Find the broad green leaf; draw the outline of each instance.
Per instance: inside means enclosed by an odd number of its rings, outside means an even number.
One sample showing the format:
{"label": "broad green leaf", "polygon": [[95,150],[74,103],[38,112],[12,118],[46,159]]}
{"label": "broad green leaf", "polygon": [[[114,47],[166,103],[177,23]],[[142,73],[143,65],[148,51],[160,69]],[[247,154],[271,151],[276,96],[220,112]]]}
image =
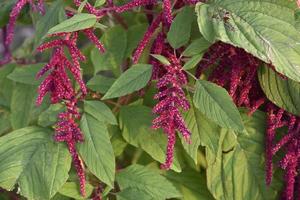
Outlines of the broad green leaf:
{"label": "broad green leaf", "polygon": [[214,121],[222,127],[229,128],[240,131],[243,131],[244,127],[238,110],[234,104],[231,98],[225,89],[213,83],[207,81],[201,80],[196,81],[196,91],[193,98],[193,101],[196,107],[210,119]]}
{"label": "broad green leaf", "polygon": [[296,81],[300,81],[300,45],[297,44],[300,40],[300,35],[295,26],[296,23],[294,14],[295,6],[295,1],[277,0],[251,0],[247,1],[225,0],[212,0],[207,4],[200,3],[196,5],[196,10],[198,17],[198,25],[203,36],[209,41],[214,42],[218,40],[237,46],[244,49],[255,56],[268,63],[272,63],[275,67],[277,71]]}
{"label": "broad green leaf", "polygon": [[44,65],[42,62],[42,64],[38,63],[40,64],[25,65],[25,66],[15,68],[14,71],[7,76],[9,79],[14,81],[20,83],[31,85],[39,85],[41,81],[36,79],[36,75],[41,69]]}
{"label": "broad green leaf", "polygon": [[208,49],[211,44],[211,43],[206,40],[206,39],[202,37],[200,38],[195,40],[186,48],[182,54],[183,56],[187,56],[188,57],[197,55],[201,53],[202,53]]}
{"label": "broad green leaf", "polygon": [[95,118],[99,121],[104,122],[115,125],[117,125],[117,121],[114,115],[109,107],[105,104],[99,101],[84,101],[84,111],[89,114]]}
{"label": "broad green leaf", "polygon": [[294,81],[290,79],[285,80],[277,74],[273,70],[266,66],[262,66],[264,67],[261,67],[258,73],[260,84],[262,88],[268,99],[278,106],[286,110],[287,111],[299,116],[300,116],[300,83]]}
{"label": "broad green leaf", "polygon": [[154,198],[145,191],[139,189],[134,187],[132,188],[129,187],[117,193],[118,200],[130,200],[134,199],[145,200],[154,200]]}
{"label": "broad green leaf", "polygon": [[155,58],[160,62],[165,65],[170,65],[170,63],[167,58],[161,55],[155,54],[151,54],[151,56],[153,56]]}
{"label": "broad green leaf", "polygon": [[202,123],[199,119],[198,121],[199,113],[199,112],[195,107],[192,102],[190,95],[188,95],[188,99],[189,99],[191,105],[190,109],[186,112],[183,113],[185,123],[187,127],[191,132],[191,142],[190,144],[186,142],[184,138],[183,138],[180,133],[179,135],[183,146],[186,151],[196,164],[197,164],[197,156],[198,148],[200,144],[200,125],[198,124]]}
{"label": "broad green leaf", "polygon": [[185,70],[189,70],[194,68],[201,60],[203,56],[203,54],[198,54],[200,55],[196,55],[191,58],[184,64],[183,69]]}
{"label": "broad green leaf", "polygon": [[105,4],[106,0],[96,0],[94,5],[95,7],[99,7]]}
{"label": "broad green leaf", "polygon": [[56,123],[58,119],[58,114],[64,111],[64,109],[62,105],[60,104],[53,104],[49,106],[49,108],[40,114],[38,120],[38,125],[43,126],[41,127],[46,127],[52,125]]}
{"label": "broad green leaf", "polygon": [[[207,168],[207,179],[208,187],[216,199],[227,200],[238,199],[249,200],[256,199],[271,200],[276,199],[277,194],[280,190],[281,184],[274,178],[272,185],[268,187],[265,182],[264,145],[265,123],[266,119],[264,114],[258,110],[251,118],[245,114],[242,114],[246,129],[244,132],[235,132],[220,128],[217,153],[216,153],[208,147],[206,149],[206,155],[208,167]],[[204,134],[212,134],[210,131]]]}
{"label": "broad green leaf", "polygon": [[90,171],[98,178],[103,182],[112,187],[113,185],[115,173],[115,159],[113,150],[109,135],[106,127],[104,123],[87,114],[82,116],[80,126],[84,134],[85,139],[83,143],[78,144],[80,154],[85,163]]}
{"label": "broad green leaf", "polygon": [[55,143],[53,142],[49,133],[46,129],[35,127],[27,127],[12,132],[4,136],[0,137],[0,186],[8,190],[13,190],[15,184],[18,184],[20,188],[21,194],[29,199],[49,199],[55,195],[55,194],[68,178],[68,174],[71,164],[71,159],[67,149],[64,145]]}
{"label": "broad green leaf", "polygon": [[79,13],[68,19],[51,28],[48,32],[47,34],[49,35],[52,34],[66,32],[72,32],[81,30],[93,27],[95,24],[97,20],[97,18],[95,15],[91,14],[83,13]]}
{"label": "broad green leaf", "polygon": [[[151,123],[153,119],[153,116],[150,108],[145,106],[139,105],[135,105],[131,106],[127,106],[121,107],[119,118],[119,125],[122,132],[123,138],[130,144],[136,147],[140,147],[142,149],[147,153],[154,159],[162,163],[165,161],[165,155],[167,143],[167,139],[164,133],[160,131],[154,131],[151,127]],[[174,161],[171,169],[176,170],[174,171],[180,172],[181,170],[179,163],[176,152],[174,156]]]}
{"label": "broad green leaf", "polygon": [[100,71],[118,69],[120,69],[124,56],[125,58],[125,53],[127,45],[127,35],[125,30],[119,26],[115,26],[105,31],[105,32],[101,38],[101,42],[102,42],[106,50],[106,52],[104,53],[100,53],[98,49],[94,48],[91,53],[91,59],[95,70],[95,74]]}
{"label": "broad green leaf", "polygon": [[132,165],[119,172],[116,177],[117,181],[120,186],[121,190],[129,188],[134,188],[147,194],[154,199],[159,200],[164,200],[170,198],[174,198],[182,196],[173,185],[167,179],[156,172],[146,168],[140,165]]}
{"label": "broad green leaf", "polygon": [[176,49],[183,46],[183,45],[187,44],[190,38],[191,31],[191,27],[193,19],[194,12],[192,8],[190,7],[184,7],[177,15],[171,25],[170,30],[167,35],[167,39],[172,47],[175,49]]}
{"label": "broad green leaf", "polygon": [[152,66],[147,64],[138,64],[134,65],[122,74],[114,83],[102,99],[106,99],[118,97],[126,95],[139,90],[146,86],[146,85],[149,81],[151,77],[152,71]]}
{"label": "broad green leaf", "polygon": [[13,129],[17,129],[22,128],[28,125],[30,121],[30,117],[35,103],[35,99],[34,99],[36,92],[36,87],[34,86],[17,83],[14,88],[11,101],[11,106],[10,104],[11,110],[11,124],[13,128]]}
{"label": "broad green leaf", "polygon": [[[82,197],[82,195],[80,193],[79,184],[74,182],[67,182],[60,188],[59,193],[65,196],[80,200],[83,200],[87,198]],[[91,184],[87,183],[86,184],[86,188],[85,186],[86,192],[86,196],[88,197],[92,194],[93,190],[93,186]]]}
{"label": "broad green leaf", "polygon": [[62,0],[58,0],[54,2],[46,12],[46,14],[40,18],[37,22],[36,27],[35,26],[36,31],[34,39],[34,49],[39,45],[41,44],[45,35],[46,35],[50,28],[54,27],[56,25],[64,20],[65,20],[64,1]]}
{"label": "broad green leaf", "polygon": [[210,193],[207,188],[206,178],[204,172],[198,172],[188,168],[182,172],[181,173],[177,173],[170,171],[167,173],[166,177],[174,183],[181,191],[183,197],[182,200],[214,200],[214,199]]}
{"label": "broad green leaf", "polygon": [[111,87],[115,80],[114,78],[110,78],[100,75],[95,75],[94,77],[90,79],[87,83],[88,88],[93,89],[91,90],[96,91],[102,93],[106,93],[110,87]]}

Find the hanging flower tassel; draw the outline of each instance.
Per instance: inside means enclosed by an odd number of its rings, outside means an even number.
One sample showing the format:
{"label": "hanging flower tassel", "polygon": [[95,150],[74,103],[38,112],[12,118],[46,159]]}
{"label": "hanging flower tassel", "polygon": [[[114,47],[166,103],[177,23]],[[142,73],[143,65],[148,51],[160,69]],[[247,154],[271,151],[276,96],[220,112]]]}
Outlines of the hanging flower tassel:
{"label": "hanging flower tassel", "polygon": [[154,98],[159,100],[158,104],[153,108],[153,112],[159,116],[153,120],[152,128],[156,129],[161,128],[168,137],[168,143],[167,148],[166,159],[165,163],[160,166],[164,169],[170,169],[173,162],[174,152],[174,147],[176,140],[176,131],[180,132],[187,142],[190,142],[190,137],[191,133],[186,126],[182,116],[179,109],[181,108],[186,111],[191,107],[185,96],[182,86],[186,84],[187,82],[186,76],[183,71],[179,60],[173,55],[168,55],[172,65],[165,66],[167,73],[158,80],[157,85],[159,92]]}

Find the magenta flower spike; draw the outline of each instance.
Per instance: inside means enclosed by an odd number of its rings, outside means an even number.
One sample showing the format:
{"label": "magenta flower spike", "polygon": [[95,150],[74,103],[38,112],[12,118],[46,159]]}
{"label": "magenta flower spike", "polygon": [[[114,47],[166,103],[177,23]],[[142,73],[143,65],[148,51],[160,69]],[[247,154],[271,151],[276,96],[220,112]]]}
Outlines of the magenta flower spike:
{"label": "magenta flower spike", "polygon": [[158,15],[160,16],[157,16],[147,30],[135,51],[133,57],[133,63],[137,63],[140,57],[141,56],[143,51],[149,42],[151,38],[151,37],[159,26],[161,22],[162,16],[163,15]]}
{"label": "magenta flower spike", "polygon": [[159,101],[153,109],[153,113],[159,115],[152,121],[152,128],[156,129],[161,128],[167,136],[168,140],[165,163],[160,166],[164,169],[170,169],[173,162],[174,152],[174,148],[176,140],[176,131],[180,132],[183,137],[189,142],[191,133],[186,126],[182,116],[179,109],[181,108],[186,111],[190,108],[190,104],[186,98],[182,86],[187,83],[187,80],[179,60],[174,56],[170,54],[169,58],[171,65],[165,67],[167,72],[157,81],[157,87],[160,92],[153,97]]}
{"label": "magenta flower spike", "polygon": [[7,26],[7,34],[5,42],[6,45],[10,45],[13,39],[14,35],[14,30],[17,19],[22,9],[28,2],[28,0],[17,0],[17,2],[13,8],[10,14],[9,22]]}
{"label": "magenta flower spike", "polygon": [[171,24],[173,20],[172,13],[172,8],[171,1],[169,0],[163,0],[163,9],[164,17],[168,25],[172,25]]}

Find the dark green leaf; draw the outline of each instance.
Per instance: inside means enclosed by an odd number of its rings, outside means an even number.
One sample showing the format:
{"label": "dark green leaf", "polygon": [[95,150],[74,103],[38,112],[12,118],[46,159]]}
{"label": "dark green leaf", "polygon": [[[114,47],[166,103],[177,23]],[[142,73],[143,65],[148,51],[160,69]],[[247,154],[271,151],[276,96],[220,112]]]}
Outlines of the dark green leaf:
{"label": "dark green leaf", "polygon": [[[119,117],[120,117],[119,121],[120,129],[122,130],[122,134],[125,140],[132,145],[139,147],[149,154],[152,158],[162,163],[165,161],[165,156],[167,141],[165,134],[160,131],[154,131],[151,127],[151,123],[153,119],[153,116],[150,108],[145,106],[139,105],[132,106],[125,106],[121,108]],[[176,154],[175,152],[173,165],[171,168],[179,173],[181,170],[180,165]]]}
{"label": "dark green leaf", "polygon": [[273,71],[273,70],[266,66],[262,66],[264,67],[261,67],[258,73],[260,84],[262,88],[268,99],[278,106],[286,110],[287,111],[299,116],[300,116],[300,83],[294,81],[290,79],[285,80]]}
{"label": "dark green leaf", "polygon": [[40,18],[37,22],[36,27],[35,26],[36,31],[34,39],[34,49],[39,45],[41,44],[45,35],[46,35],[50,28],[54,27],[56,25],[64,20],[65,20],[64,1],[62,0],[58,0],[54,2],[46,12],[46,14]]}
{"label": "dark green leaf", "polygon": [[179,187],[183,196],[182,200],[214,200],[214,199],[210,193],[207,188],[206,178],[204,172],[199,172],[195,171],[192,169],[187,169],[181,173],[177,173],[170,171],[167,174],[167,178],[170,180]]}
{"label": "dark green leaf", "polygon": [[94,91],[96,91],[102,93],[106,93],[108,90],[112,85],[116,79],[112,78],[109,78],[101,75],[97,75],[95,76],[87,82],[87,86]]}
{"label": "dark green leaf", "polygon": [[118,26],[115,26],[105,31],[105,32],[101,38],[101,40],[105,47],[106,51],[106,52],[101,54],[97,48],[94,48],[91,53],[91,59],[95,70],[95,74],[100,71],[118,69],[120,69],[123,59],[124,58],[127,45],[127,35],[125,30]]}
{"label": "dark green leaf", "polygon": [[106,99],[118,97],[126,95],[139,90],[146,86],[146,85],[149,81],[151,77],[152,71],[152,67],[151,65],[143,64],[136,64],[138,65],[134,65],[122,74],[114,83],[102,99]]}
{"label": "dark green leaf", "polygon": [[128,28],[127,35],[127,47],[125,55],[127,57],[131,56],[134,50],[135,49],[136,49],[138,44],[141,40],[144,34],[147,29],[147,24],[143,23],[145,24],[140,24],[134,25]]}
{"label": "dark green leaf", "polygon": [[93,27],[95,24],[97,20],[97,18],[95,15],[84,13],[79,13],[55,26],[50,29],[47,34],[49,35],[52,34],[66,32],[72,32],[81,30]]}
{"label": "dark green leaf", "polygon": [[191,30],[191,26],[193,18],[194,11],[193,10],[191,7],[184,7],[177,15],[171,25],[170,30],[167,35],[167,38],[171,46],[175,49],[176,49],[188,43],[188,42],[190,38]]}
{"label": "dark green leaf", "polygon": [[300,81],[300,45],[296,45],[300,40],[300,35],[295,26],[296,23],[294,14],[295,6],[295,1],[278,0],[274,1],[264,0],[255,1],[217,0],[212,0],[207,4],[199,3],[196,7],[196,11],[198,15],[198,24],[201,32],[206,39],[212,42],[219,40],[243,48],[248,52],[268,63],[272,63],[275,67],[277,71],[296,81]]}
{"label": "dark green leaf", "polygon": [[244,127],[238,110],[234,104],[231,98],[225,89],[213,83],[207,81],[201,80],[196,81],[196,91],[194,95],[193,101],[196,107],[210,119],[214,121],[223,127],[228,128],[235,129],[233,130],[243,131]]}

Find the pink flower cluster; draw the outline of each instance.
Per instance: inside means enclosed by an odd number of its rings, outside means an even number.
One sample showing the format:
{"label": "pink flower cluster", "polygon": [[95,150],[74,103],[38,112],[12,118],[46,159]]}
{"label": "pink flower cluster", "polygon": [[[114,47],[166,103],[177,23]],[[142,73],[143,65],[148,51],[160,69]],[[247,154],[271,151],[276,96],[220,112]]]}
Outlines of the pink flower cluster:
{"label": "pink flower cluster", "polygon": [[[267,99],[261,89],[257,75],[257,70],[261,63],[258,59],[247,53],[242,49],[234,47],[228,44],[218,42],[212,46],[205,55],[203,60],[201,61],[197,70],[197,76],[201,75],[206,68],[210,67],[214,67],[209,79],[210,80],[226,88],[233,99],[237,106],[243,106],[249,108],[249,114],[251,114],[259,108],[265,109],[267,113],[266,147],[265,146],[266,168],[266,182],[269,186],[272,180],[273,166],[273,157],[280,151],[284,152],[283,158],[279,161],[278,166],[285,170],[286,187],[282,197],[282,199],[289,200],[294,200],[296,195],[299,200],[300,196],[300,189],[296,190],[294,188],[299,188],[300,180],[299,169],[300,171],[300,118],[278,107],[269,101]],[[282,136],[278,135],[276,132],[284,127],[287,127],[287,133]],[[283,75],[277,74],[284,79]],[[274,68],[270,64],[269,67]]]}
{"label": "pink flower cluster", "polygon": [[[266,143],[266,181],[268,185],[271,183],[272,179],[273,164],[272,161],[275,154],[281,150],[285,151],[285,155],[283,157],[279,162],[279,166],[286,171],[285,176],[286,183],[286,187],[285,191],[283,195],[283,199],[290,200],[294,200],[297,193],[299,200],[300,190],[294,191],[297,186],[299,187],[300,175],[299,177],[300,163],[300,118],[293,115],[285,111],[270,103],[267,106],[267,114],[268,112],[267,120]],[[287,127],[287,133],[284,135],[277,141],[276,137],[278,137],[276,131],[283,127]]]}
{"label": "pink flower cluster", "polygon": [[213,70],[208,79],[209,80],[227,89],[233,100],[237,106],[243,106],[249,108],[249,114],[251,114],[257,110],[265,101],[265,97],[263,91],[261,90],[259,82],[257,76],[257,70],[261,63],[262,62],[242,49],[234,47],[228,44],[218,42],[210,47],[210,48],[200,63],[195,76],[199,77],[206,68],[213,66],[218,63]]}
{"label": "pink flower cluster", "polygon": [[159,89],[159,93],[153,98],[160,100],[159,101],[152,111],[158,115],[153,121],[152,127],[155,129],[162,128],[168,138],[167,153],[165,162],[162,166],[163,169],[170,169],[173,161],[174,153],[174,147],[176,140],[176,131],[180,132],[185,139],[189,142],[191,133],[186,126],[183,117],[182,117],[179,109],[181,108],[186,111],[190,109],[190,104],[186,98],[182,86],[186,84],[187,80],[186,76],[183,71],[180,61],[174,55],[170,54],[168,58],[169,58],[171,65],[164,66],[166,73],[161,77],[160,77],[157,83],[157,88]]}
{"label": "pink flower cluster", "polygon": [[[69,151],[72,156],[73,162],[80,180],[80,189],[83,196],[85,195],[85,183],[84,166],[76,150],[75,143],[83,141],[83,136],[75,120],[80,120],[80,115],[76,106],[79,99],[84,97],[87,93],[87,89],[81,74],[80,61],[85,61],[86,59],[84,55],[80,51],[77,46],[78,32],[71,33],[60,33],[51,36],[59,38],[41,45],[36,49],[41,52],[49,49],[53,49],[53,53],[49,62],[41,70],[37,75],[37,78],[40,78],[48,72],[49,72],[47,76],[39,87],[39,94],[36,102],[39,106],[47,93],[50,93],[52,103],[64,102],[67,108],[67,110],[59,115],[59,121],[56,125],[56,130],[55,140],[61,142],[63,141],[67,143]],[[100,52],[104,52],[104,48],[95,35],[92,28],[83,30],[83,32],[98,48]],[[77,92],[74,88],[72,82],[68,76],[67,71],[68,69],[80,87],[80,91]],[[64,49],[68,49],[71,61],[66,57]]]}
{"label": "pink flower cluster", "polygon": [[4,52],[2,60],[0,62],[0,66],[6,64],[10,62],[12,58],[9,48],[13,40],[14,36],[14,31],[17,19],[25,5],[29,3],[34,12],[35,11],[39,11],[43,16],[45,12],[44,3],[44,1],[42,0],[17,0],[16,4],[15,5],[10,13],[10,16],[8,24],[3,28],[2,29],[2,39],[4,47]]}

